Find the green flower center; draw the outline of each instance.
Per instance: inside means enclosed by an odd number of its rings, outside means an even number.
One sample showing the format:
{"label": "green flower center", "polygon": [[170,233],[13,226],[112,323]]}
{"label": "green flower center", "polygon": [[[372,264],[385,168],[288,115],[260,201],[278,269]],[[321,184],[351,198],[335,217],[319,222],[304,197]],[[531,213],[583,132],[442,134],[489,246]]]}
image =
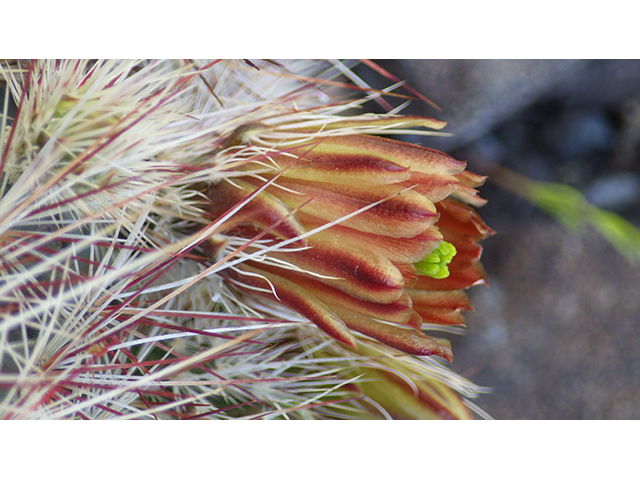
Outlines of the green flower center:
{"label": "green flower center", "polygon": [[426,258],[414,264],[418,272],[418,274],[438,279],[448,278],[449,274],[449,270],[447,266],[456,254],[456,249],[452,244],[445,241],[442,241]]}

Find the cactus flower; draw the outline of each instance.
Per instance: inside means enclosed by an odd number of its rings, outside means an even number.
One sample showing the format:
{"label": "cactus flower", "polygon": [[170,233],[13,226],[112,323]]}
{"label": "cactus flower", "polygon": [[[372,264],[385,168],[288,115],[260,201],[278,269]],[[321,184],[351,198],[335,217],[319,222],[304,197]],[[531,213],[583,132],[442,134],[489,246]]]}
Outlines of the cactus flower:
{"label": "cactus flower", "polygon": [[441,129],[443,121],[409,116],[343,115],[384,93],[358,86],[365,98],[346,99],[354,85],[343,83],[351,62],[263,61],[32,60],[0,62],[0,85],[7,95],[0,110],[0,419],[207,418],[471,418],[474,407],[467,400],[483,390],[450,370],[438,357],[453,359],[448,342],[424,334],[431,326],[462,324],[462,312],[471,308],[464,289],[485,281],[478,242],[492,232],[472,209],[484,203],[474,190],[484,179],[465,170],[465,164],[436,151],[377,136],[415,127]]}
{"label": "cactus flower", "polygon": [[[261,125],[254,125],[251,130],[238,131],[227,154],[245,159],[228,178],[206,188],[210,214],[217,219],[239,203],[246,202],[226,224],[221,232],[225,237],[248,242],[245,253],[267,251],[258,259],[250,259],[221,273],[239,291],[280,302],[311,321],[330,336],[352,347],[357,345],[354,331],[407,353],[417,355],[436,355],[451,361],[453,356],[448,342],[422,333],[423,324],[458,325],[463,323],[461,312],[472,308],[463,289],[486,282],[486,276],[479,261],[481,249],[477,242],[492,233],[471,207],[485,204],[475,190],[485,179],[465,170],[465,164],[435,150],[366,134],[330,135],[313,139],[293,133],[282,145],[270,145],[259,141]],[[209,251],[214,255],[224,243],[219,236],[209,242]],[[432,127],[441,128],[443,124],[431,119],[422,119]],[[259,246],[250,243],[259,237]]]}

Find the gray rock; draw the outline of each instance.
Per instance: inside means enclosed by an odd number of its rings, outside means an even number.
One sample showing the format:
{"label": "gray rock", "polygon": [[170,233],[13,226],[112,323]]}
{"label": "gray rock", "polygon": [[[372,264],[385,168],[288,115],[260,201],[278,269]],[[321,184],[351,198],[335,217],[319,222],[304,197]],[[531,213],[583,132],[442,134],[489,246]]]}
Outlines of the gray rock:
{"label": "gray rock", "polygon": [[588,62],[580,60],[403,60],[394,65],[396,75],[442,108],[442,113],[421,102],[414,102],[411,107],[412,112],[448,121],[447,131],[454,133],[453,138],[429,138],[429,145],[444,150],[451,150],[481,137],[512,114],[552,91],[558,84],[575,79]]}
{"label": "gray rock", "polygon": [[613,174],[597,178],[585,191],[585,195],[588,201],[601,208],[619,210],[630,206],[636,203],[640,200],[640,179],[638,175],[630,172],[618,172]]}
{"label": "gray rock", "polygon": [[544,132],[550,146],[555,154],[562,159],[570,159],[576,157],[584,157],[588,155],[601,154],[605,151],[612,149],[614,145],[616,132],[614,127],[602,109],[596,108],[572,110],[548,125]]}
{"label": "gray rock", "polygon": [[474,402],[497,419],[640,419],[640,350],[636,347],[640,334],[640,297],[637,293],[637,280],[640,276],[640,265],[630,265],[595,231],[589,229],[571,236],[551,219],[537,218],[526,224],[514,224],[485,242],[484,264],[491,276],[489,290],[494,277],[501,293],[491,299],[481,286],[470,291],[477,311],[467,316],[468,334],[452,339],[455,357],[452,367],[480,385],[492,388],[494,393],[482,396]]}

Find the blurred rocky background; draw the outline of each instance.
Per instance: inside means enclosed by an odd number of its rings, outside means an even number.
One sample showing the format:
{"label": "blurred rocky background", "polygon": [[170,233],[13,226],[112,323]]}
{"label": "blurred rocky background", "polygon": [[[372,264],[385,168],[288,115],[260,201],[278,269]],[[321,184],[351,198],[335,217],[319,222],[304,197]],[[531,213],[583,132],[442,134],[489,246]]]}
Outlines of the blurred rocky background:
{"label": "blurred rocky background", "polygon": [[[453,369],[494,392],[477,399],[475,403],[496,419],[640,419],[640,264],[628,262],[590,226],[573,234],[519,197],[487,182],[480,193],[490,201],[480,214],[498,234],[484,241],[483,262],[489,277],[489,288],[479,286],[469,291],[477,311],[467,315],[467,335],[452,338],[455,357]],[[613,211],[640,228],[640,60],[398,60],[376,62],[441,107],[442,111],[415,100],[405,112],[446,120],[451,137],[414,137],[409,140],[441,150],[469,163],[470,170],[485,174],[488,160],[537,180],[560,182],[579,189],[593,204]],[[361,65],[357,71],[372,86],[383,88],[390,82]]]}

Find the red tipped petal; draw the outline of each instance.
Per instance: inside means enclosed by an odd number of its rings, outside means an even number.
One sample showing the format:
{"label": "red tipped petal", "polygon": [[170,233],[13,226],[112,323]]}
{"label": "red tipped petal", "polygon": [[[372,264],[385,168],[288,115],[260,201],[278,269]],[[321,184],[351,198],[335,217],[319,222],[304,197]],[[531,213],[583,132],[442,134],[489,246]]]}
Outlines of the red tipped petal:
{"label": "red tipped petal", "polygon": [[[443,232],[448,232],[454,235],[459,235],[464,237],[468,240],[479,241],[495,233],[494,231],[487,226],[473,209],[464,203],[453,199],[447,199],[440,202],[438,202],[436,206],[440,215],[437,224],[438,228]],[[450,238],[456,238],[451,235]]]}
{"label": "red tipped petal", "polygon": [[404,293],[396,300],[390,303],[371,302],[357,299],[350,295],[323,283],[318,279],[296,272],[269,265],[261,264],[258,268],[283,277],[304,289],[330,307],[338,307],[356,312],[366,316],[388,321],[405,324],[410,321],[411,316],[413,315],[412,302],[408,295]]}
{"label": "red tipped petal", "polygon": [[411,178],[400,185],[406,187],[413,187],[413,190],[423,195],[433,202],[438,202],[446,198],[460,188],[461,185],[456,176],[450,175],[429,174],[413,171],[412,172]]}
{"label": "red tipped petal", "polygon": [[[268,187],[268,191],[272,191],[290,208],[296,208],[307,202],[299,211],[313,215],[327,221],[333,221],[367,207],[371,207],[348,219],[341,221],[343,225],[365,232],[394,237],[409,238],[418,235],[435,223],[438,217],[435,205],[422,195],[412,191],[403,191],[402,187],[391,185],[380,185],[373,189],[369,186],[327,184],[282,178],[277,180],[276,185]],[[378,205],[370,206],[381,201]]]}
{"label": "red tipped petal", "polygon": [[344,136],[328,137],[322,140],[313,151],[317,153],[335,153],[374,156],[394,162],[405,167],[409,167],[414,171],[433,174],[454,175],[464,171],[465,163],[456,160],[449,156],[435,150],[385,138],[366,135],[348,135]]}
{"label": "red tipped petal", "polygon": [[334,236],[326,232],[321,232],[308,239],[309,248],[300,251],[288,252],[273,251],[270,255],[292,263],[304,270],[330,278],[321,278],[320,281],[362,300],[384,303],[390,303],[398,299],[403,291],[404,279],[396,267],[382,255],[345,244],[340,237]]}
{"label": "red tipped petal", "polygon": [[423,291],[412,289],[406,290],[413,302],[413,309],[420,315],[424,322],[428,323],[448,325],[460,325],[464,324],[464,318],[460,312],[472,310],[472,307],[466,294],[462,290],[446,291]]}
{"label": "red tipped petal", "polygon": [[313,151],[301,154],[303,158],[295,158],[280,156],[275,160],[282,166],[292,165],[285,170],[283,175],[290,178],[337,184],[351,184],[360,185],[364,184],[377,185],[399,183],[409,179],[411,174],[408,168],[401,166],[394,162],[368,155],[361,155],[330,153],[320,153]]}
{"label": "red tipped petal", "polygon": [[[263,191],[256,195],[227,222],[228,228],[245,223],[255,225],[264,230],[271,228],[271,233],[283,239],[292,239],[306,232],[295,216],[291,215],[290,210],[276,198],[268,193]],[[209,188],[207,194],[210,200],[209,210],[212,215],[218,217],[245,199],[256,190],[254,186],[236,178],[233,185],[223,181]]]}
{"label": "red tipped petal", "polygon": [[436,355],[445,358],[450,362],[454,359],[450,348],[433,338],[415,330],[386,324],[353,313],[339,310],[338,312],[348,327],[392,347],[409,354],[416,355]]}
{"label": "red tipped petal", "polygon": [[472,310],[472,306],[467,295],[461,291],[452,291],[448,292],[436,291],[427,291],[412,289],[407,289],[407,292],[411,298],[414,307],[443,308],[454,310]]}
{"label": "red tipped petal", "polygon": [[[324,230],[332,235],[341,237],[345,242],[352,245],[365,246],[369,250],[385,256],[393,262],[407,262],[414,263],[423,259],[435,248],[439,245],[443,238],[439,230],[434,226],[428,228],[416,236],[408,238],[399,238],[363,232],[341,225],[335,225]],[[300,213],[299,218],[303,225],[309,230],[323,226],[326,222],[311,215]]]}
{"label": "red tipped petal", "polygon": [[462,184],[469,187],[476,188],[484,184],[487,178],[486,176],[482,176],[474,173],[467,170],[464,171],[456,175]]}
{"label": "red tipped petal", "polygon": [[[235,271],[228,270],[222,275],[233,281],[235,286],[251,294],[278,301],[309,320],[330,336],[348,345],[355,347],[356,341],[341,319],[322,302],[312,295],[292,282],[271,273],[243,264],[241,269],[255,275],[243,275]],[[272,293],[272,287],[277,296]],[[257,288],[262,290],[254,290]]]}
{"label": "red tipped petal", "polygon": [[424,323],[427,323],[441,325],[464,325],[465,320],[463,315],[458,311],[442,308],[416,307],[416,311],[421,317]]}

